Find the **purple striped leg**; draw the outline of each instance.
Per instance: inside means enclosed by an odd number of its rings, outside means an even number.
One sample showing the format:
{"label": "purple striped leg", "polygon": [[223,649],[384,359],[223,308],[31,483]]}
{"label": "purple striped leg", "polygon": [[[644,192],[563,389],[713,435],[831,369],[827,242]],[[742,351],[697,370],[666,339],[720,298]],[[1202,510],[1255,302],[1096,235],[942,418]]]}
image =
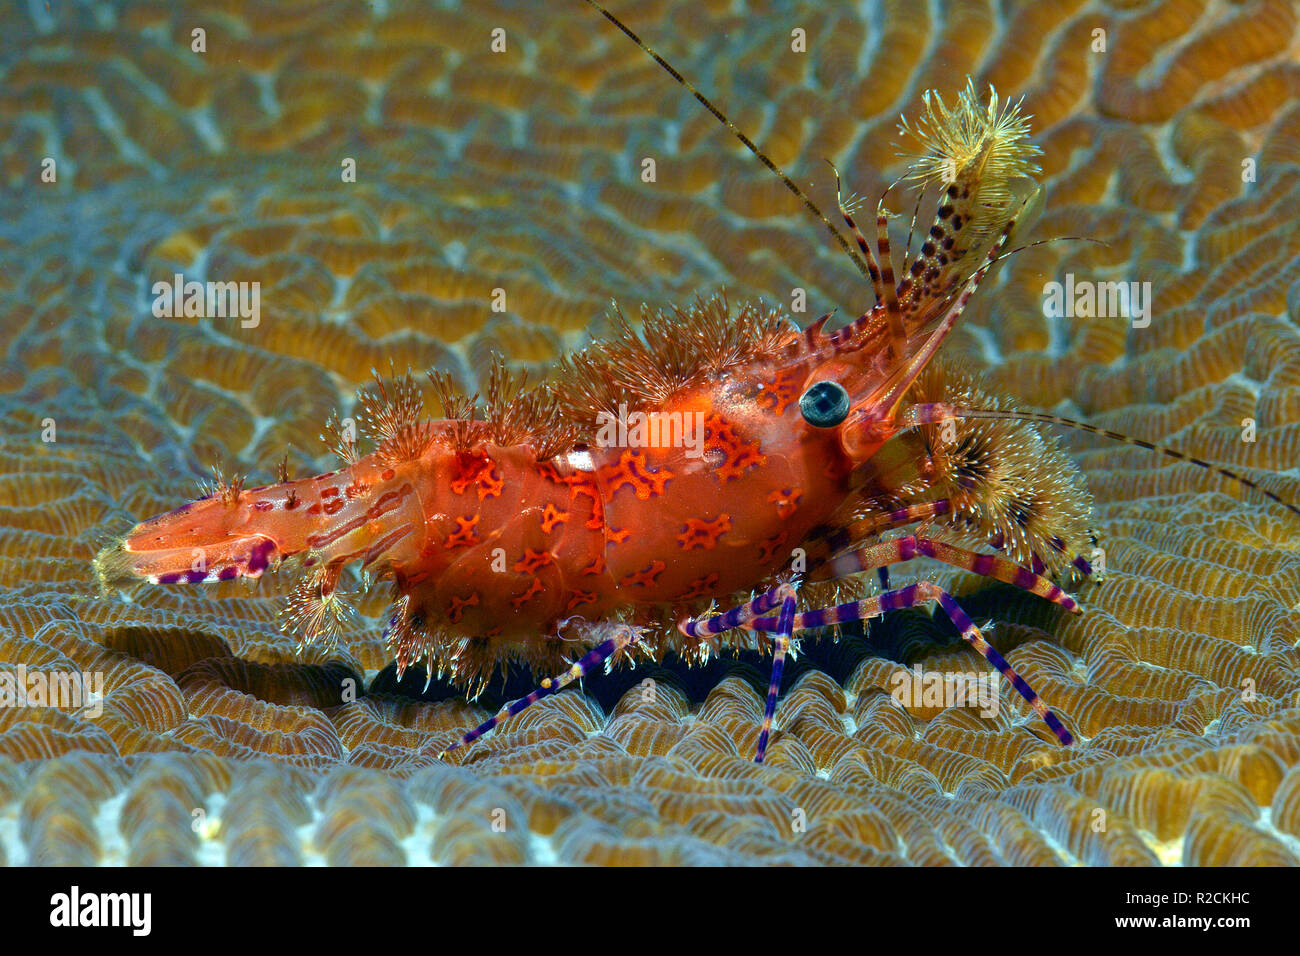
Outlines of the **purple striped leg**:
{"label": "purple striped leg", "polygon": [[[1072,735],[1029,685],[1014,670],[998,651],[989,645],[979,630],[951,596],[932,583],[923,581],[894,591],[827,609],[796,613],[793,627],[796,631],[876,617],[888,611],[920,605],[931,600],[938,602],[968,643],[998,670],[1044,721],[1066,747],[1074,743]],[[776,619],[765,617],[752,622],[753,629],[770,630],[778,626]]]}
{"label": "purple striped leg", "polygon": [[932,558],[955,567],[1010,584],[1058,604],[1073,613],[1082,613],[1078,604],[1058,586],[1046,578],[1002,557],[978,553],[916,535],[909,535],[901,538],[877,543],[840,556],[827,562],[809,577],[814,581],[844,576],[911,560],[922,556]]}
{"label": "purple striped leg", "polygon": [[797,603],[792,595],[784,600],[775,632],[775,647],[764,717],[755,758],[755,763],[763,763],[776,708],[784,662],[791,642]]}
{"label": "purple striped leg", "polygon": [[[796,593],[793,585],[784,582],[745,604],[719,615],[702,618],[686,618],[678,624],[679,630],[688,637],[710,636],[739,627],[762,630],[775,633],[773,665],[765,709],[765,715],[754,762],[763,762],[776,705],[785,657],[790,645],[796,606]],[[780,619],[767,619],[767,624],[760,628],[755,626],[758,618],[779,605],[781,609]]]}
{"label": "purple striped leg", "polygon": [[[1092,569],[1088,560],[1080,554],[1076,553],[1071,563],[1074,568],[1086,577],[1092,575]],[[1036,574],[1041,575],[1047,570],[1047,566],[1038,553],[1030,552],[1030,569]],[[1001,532],[997,532],[986,542],[992,547],[999,551],[1005,551],[1005,540]],[[1068,551],[1064,540],[1057,536],[1051,539],[1050,543],[1054,551],[1064,554]]]}
{"label": "purple striped leg", "polygon": [[[951,502],[947,499],[938,499],[934,501],[913,504],[891,512],[861,518],[827,534],[818,541],[821,546],[818,550],[828,552],[810,558],[808,569],[810,577],[816,578],[819,570],[835,560],[833,556],[849,547],[855,542],[887,530],[922,521],[922,529],[933,519],[951,513]],[[882,591],[890,588],[888,565],[880,565],[877,569]]]}
{"label": "purple striped leg", "polygon": [[[934,501],[911,505],[892,512],[866,517],[826,533],[818,540],[817,557],[810,556],[808,572],[812,580],[822,580],[821,569],[848,556],[846,551],[854,542],[881,532],[917,522],[923,522],[919,537],[923,537],[927,522],[952,512],[949,499],[938,499]],[[1076,554],[1072,561],[1073,567],[1085,576],[1092,576],[1093,570],[1089,561],[1081,554]],[[1036,554],[1031,554],[1031,569],[1035,575],[1043,575],[1047,564]],[[889,577],[887,563],[876,567],[884,591],[889,589]],[[1004,551],[1005,541],[999,531],[987,542],[998,551]],[[1065,553],[1068,545],[1057,536],[1049,543],[1056,552]],[[869,570],[869,566],[864,566],[855,570]]]}
{"label": "purple striped leg", "polygon": [[875,514],[849,522],[841,527],[819,529],[823,532],[816,540],[817,550],[810,555],[809,571],[815,570],[831,560],[831,556],[840,553],[855,543],[882,532],[918,522],[928,522],[952,512],[951,503],[948,499],[939,499],[934,501],[910,505],[891,512]]}
{"label": "purple striped leg", "polygon": [[618,625],[613,636],[597,645],[562,674],[554,678],[544,679],[539,687],[528,695],[506,705],[494,716],[463,736],[460,741],[454,743],[439,754],[439,759],[444,759],[448,753],[460,747],[465,746],[494,729],[502,720],[519,713],[543,698],[558,692],[574,681],[579,679],[638,639],[638,631],[625,625]]}
{"label": "purple striped leg", "polygon": [[[818,577],[817,571],[837,559],[829,555],[839,555],[856,542],[884,531],[922,521],[920,536],[924,537],[924,527],[932,520],[951,513],[951,503],[947,498],[911,505],[894,511],[865,517],[838,528],[826,530],[817,540],[817,556],[810,555],[808,570],[811,577]],[[1092,576],[1091,563],[1079,553],[1072,560],[1073,567],[1086,576]],[[1031,554],[1031,571],[1042,576],[1047,566],[1037,554]],[[1004,551],[1005,541],[1000,532],[988,540],[989,545],[999,551]],[[1060,538],[1055,536],[1050,543],[1055,552],[1065,553],[1068,545]],[[878,568],[884,589],[888,589],[888,574],[885,565]]]}
{"label": "purple striped leg", "polygon": [[698,637],[714,635],[740,627],[749,628],[754,620],[787,600],[795,598],[795,588],[789,584],[781,584],[748,602],[722,614],[715,616],[683,619],[678,626],[679,630],[688,637]]}

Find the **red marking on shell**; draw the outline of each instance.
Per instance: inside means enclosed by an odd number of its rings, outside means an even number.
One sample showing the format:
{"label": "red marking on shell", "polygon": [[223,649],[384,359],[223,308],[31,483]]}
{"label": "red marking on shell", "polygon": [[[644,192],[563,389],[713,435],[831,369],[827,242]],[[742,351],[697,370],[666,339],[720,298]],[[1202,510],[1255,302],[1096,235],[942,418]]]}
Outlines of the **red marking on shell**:
{"label": "red marking on shell", "polygon": [[640,571],[629,574],[620,583],[624,586],[633,586],[648,587],[653,585],[658,577],[667,567],[665,563],[658,559],[654,559],[648,566]]}
{"label": "red marking on shell", "polygon": [[766,463],[766,456],[760,453],[760,445],[756,442],[747,441],[736,433],[734,426],[721,415],[714,413],[705,418],[705,449],[720,451],[725,459],[714,472],[722,484],[733,478],[739,479],[747,469],[761,466]]}
{"label": "red marking on shell", "polygon": [[681,596],[681,600],[690,600],[712,594],[720,579],[719,572],[711,572],[693,581]]}
{"label": "red marking on shell", "polygon": [[504,486],[504,481],[499,470],[489,461],[486,468],[481,472],[478,479],[478,496],[480,500],[484,500],[488,497],[501,497]]}
{"label": "red marking on shell", "polygon": [[478,592],[471,592],[467,598],[463,598],[456,596],[452,597],[449,605],[448,614],[448,620],[452,623],[457,623],[462,619],[465,608],[479,605],[480,599]]}
{"label": "red marking on shell", "polygon": [[536,551],[526,547],[523,558],[512,567],[516,572],[533,574],[541,568],[554,563],[554,556],[548,551]]}
{"label": "red marking on shell", "polygon": [[518,608],[529,601],[538,594],[545,590],[540,580],[534,577],[528,590],[523,593],[512,598],[511,603],[514,607]]}
{"label": "red marking on shell", "polygon": [[544,510],[542,518],[542,530],[546,533],[551,533],[557,524],[567,522],[569,518],[569,512],[559,510],[552,503],[547,503]]}
{"label": "red marking on shell", "polygon": [[597,596],[596,592],[574,589],[571,593],[570,597],[565,606],[566,611],[571,611],[584,604],[596,603]]}
{"label": "red marking on shell", "polygon": [[777,549],[787,542],[788,532],[783,531],[760,543],[760,561],[766,564],[771,561]]}
{"label": "red marking on shell", "polygon": [[454,460],[452,480],[449,485],[455,494],[464,494],[472,485],[476,485],[485,471],[490,474],[492,467],[492,461],[483,453],[462,452],[457,454]]}
{"label": "red marking on shell", "polygon": [[449,549],[461,546],[467,546],[479,543],[480,540],[474,528],[482,518],[479,514],[471,517],[457,517],[458,528],[446,540],[444,547]]}
{"label": "red marking on shell", "polygon": [[733,527],[729,514],[723,513],[711,522],[695,518],[687,518],[683,532],[678,536],[682,550],[690,550],[696,548],[710,550],[715,548],[720,537]]}
{"label": "red marking on shell", "polygon": [[617,463],[601,466],[597,470],[600,479],[608,484],[611,498],[627,485],[640,500],[648,500],[651,496],[662,496],[667,482],[675,476],[668,469],[663,467],[652,470],[647,467],[645,454],[626,449],[622,453]]}
{"label": "red marking on shell", "polygon": [[793,369],[783,369],[777,373],[773,381],[763,383],[756,399],[758,406],[781,416],[789,406],[799,398],[803,377],[802,373]]}
{"label": "red marking on shell", "polygon": [[788,488],[781,488],[772,492],[767,496],[766,500],[775,504],[780,518],[786,519],[792,516],[797,509],[804,492],[800,489]]}
{"label": "red marking on shell", "polygon": [[570,484],[571,500],[575,500],[580,495],[585,495],[591,498],[593,511],[592,517],[583,526],[590,530],[597,530],[603,527],[603,502],[594,481],[584,479]]}
{"label": "red marking on shell", "polygon": [[588,474],[579,474],[561,475],[552,463],[544,462],[537,465],[539,474],[545,479],[567,487],[569,491],[570,501],[574,501],[580,496],[586,496],[592,500],[593,516],[585,523],[585,527],[591,530],[599,530],[603,522],[603,504],[596,484]]}

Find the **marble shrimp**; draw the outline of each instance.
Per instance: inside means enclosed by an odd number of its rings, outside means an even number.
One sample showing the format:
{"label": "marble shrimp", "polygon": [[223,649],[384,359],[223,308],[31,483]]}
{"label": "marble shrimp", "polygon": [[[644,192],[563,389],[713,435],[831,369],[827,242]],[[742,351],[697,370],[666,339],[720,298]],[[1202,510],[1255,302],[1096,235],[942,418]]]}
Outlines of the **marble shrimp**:
{"label": "marble shrimp", "polygon": [[[894,275],[884,204],[877,208],[874,249],[843,202],[839,210],[854,244],[704,96],[610,13],[587,0],[680,82],[779,176],[835,236],[872,285],[876,305],[848,325],[828,333],[826,316],[805,330],[774,308],[731,305],[719,295],[668,311],[643,310],[639,329],[618,314],[613,337],[566,357],[554,378],[532,389],[494,365],[483,401],[460,393],[445,375],[430,376],[445,418],[425,420],[421,391],[409,375],[362,394],[363,419],[377,447],[363,456],[353,441],[339,440],[340,470],[255,488],[222,483],[208,496],[139,524],[94,559],[101,588],[257,578],[272,567],[300,573],[281,622],[304,643],[332,640],[351,611],[339,583],[351,563],[393,587],[387,637],[400,675],[418,663],[476,696],[498,665],[514,659],[549,677],[447,749],[466,745],[535,702],[601,667],[673,653],[700,663],[728,648],[769,649],[774,659],[754,759],[763,762],[771,735],[783,666],[796,634],[933,602],[1020,695],[1062,745],[1073,743],[1071,732],[997,651],[951,595],[929,580],[890,590],[885,568],[923,557],[1012,585],[1077,614],[1081,608],[1050,576],[1089,570],[1091,501],[1078,468],[1035,422],[1079,423],[1022,411],[941,362],[940,348],[1035,200],[1035,149],[1019,110],[968,85],[951,109],[935,94],[913,131],[924,147],[911,172],[923,186],[939,183],[939,199],[927,238],[899,282]],[[868,596],[864,572],[878,571],[884,590]]]}

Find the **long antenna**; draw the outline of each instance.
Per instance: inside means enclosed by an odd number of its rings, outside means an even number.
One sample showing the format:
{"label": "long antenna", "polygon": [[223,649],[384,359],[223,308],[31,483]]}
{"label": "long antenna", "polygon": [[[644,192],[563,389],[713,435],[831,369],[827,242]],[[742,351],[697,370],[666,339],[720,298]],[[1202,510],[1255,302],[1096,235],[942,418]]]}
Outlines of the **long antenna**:
{"label": "long antenna", "polygon": [[630,39],[691,94],[783,183],[790,192],[800,199],[808,211],[826,226],[844,252],[854,263],[864,277],[876,284],[879,280],[874,277],[868,264],[824,213],[778,165],[772,160],[709,99],[658,53],[650,47],[630,28],[595,0],[585,1]]}

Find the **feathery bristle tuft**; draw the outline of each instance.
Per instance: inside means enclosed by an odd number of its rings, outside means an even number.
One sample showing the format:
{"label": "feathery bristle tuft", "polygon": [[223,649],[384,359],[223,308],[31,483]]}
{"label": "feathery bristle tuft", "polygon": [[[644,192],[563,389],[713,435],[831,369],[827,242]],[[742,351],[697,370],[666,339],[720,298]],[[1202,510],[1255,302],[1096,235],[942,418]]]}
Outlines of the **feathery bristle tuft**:
{"label": "feathery bristle tuft", "polygon": [[217,497],[229,507],[233,507],[237,502],[245,480],[243,476],[233,476],[228,480],[224,475],[219,464],[213,464],[212,469],[212,478],[200,481],[200,498]]}
{"label": "feathery bristle tuft", "polygon": [[[951,523],[977,531],[986,542],[991,536],[1013,560],[1027,567],[1037,558],[1054,571],[1062,569],[1088,545],[1092,500],[1077,465],[1068,457],[1054,437],[1044,433],[1031,423],[1014,420],[974,420],[925,425],[918,428],[938,473],[931,492],[952,502]],[[977,407],[993,408],[1008,407],[1007,402],[979,387],[974,378],[944,367],[931,367],[919,379],[912,396],[916,401],[955,400]]]}
{"label": "feathery bristle tuft", "polygon": [[468,395],[458,385],[450,374],[444,371],[427,371],[435,397],[442,408],[443,418],[451,423],[448,437],[455,451],[468,452],[476,440],[481,430],[476,420],[478,394]]}
{"label": "feathery bristle tuft", "polygon": [[905,118],[900,118],[899,132],[918,140],[922,151],[912,162],[909,177],[927,184],[934,182],[957,186],[959,191],[968,188],[978,194],[980,204],[1005,208],[1012,198],[1006,183],[1017,178],[1032,177],[1042,170],[1030,157],[1041,154],[1041,149],[1029,141],[1029,117],[1021,114],[1019,101],[1000,108],[997,91],[990,85],[987,105],[979,105],[973,80],[969,79],[954,108],[950,109],[936,90],[924,93],[925,112],[912,127]]}
{"label": "feathery bristle tuft", "polygon": [[917,327],[925,335],[946,310],[950,298],[983,262],[986,251],[1014,218],[1017,233],[1031,227],[1041,202],[1041,189],[1032,178],[1041,168],[1031,159],[1042,151],[1029,140],[1029,118],[1019,112],[1019,103],[1000,107],[998,94],[990,85],[987,105],[979,105],[973,81],[969,81],[951,109],[937,92],[929,91],[923,96],[926,110],[913,127],[904,117],[898,131],[918,141],[921,153],[913,158],[908,178],[919,181],[922,191],[933,182],[941,185],[933,222],[923,239],[919,255],[911,262],[897,291],[910,334]]}
{"label": "feathery bristle tuft", "polygon": [[336,642],[342,627],[355,617],[355,611],[337,590],[340,566],[327,565],[303,577],[294,588],[280,616],[280,632],[298,637],[299,650],[319,642],[330,648]]}
{"label": "feathery bristle tuft", "polygon": [[[355,464],[361,456],[357,447],[355,429],[352,425],[345,426],[336,412],[327,421],[321,438],[332,452],[337,455],[345,465]],[[287,477],[280,480],[287,482]]]}
{"label": "feathery bristle tuft", "polygon": [[545,386],[528,389],[526,373],[515,375],[508,369],[503,358],[496,355],[489,372],[484,414],[488,436],[498,445],[532,444],[539,460],[545,460],[571,447],[579,438],[580,428],[568,420],[563,407],[553,390]]}
{"label": "feathery bristle tuft", "polygon": [[489,372],[483,408],[478,407],[479,395],[467,396],[446,372],[428,372],[436,397],[443,408],[444,417],[450,422],[448,438],[457,451],[470,451],[472,447],[486,441],[505,446],[526,444],[532,447],[538,460],[545,460],[570,448],[580,438],[580,428],[568,421],[564,408],[551,386],[545,384],[529,387],[526,374],[512,374],[501,355],[494,355]]}
{"label": "feathery bristle tuft", "polygon": [[[911,428],[892,438],[860,471],[864,504],[855,504],[833,518],[829,527],[849,533],[836,547],[838,554],[876,536],[883,527],[872,518],[915,502],[948,502],[944,512],[922,521],[952,543],[980,547],[992,543],[1020,565],[1033,568],[1038,560],[1051,571],[1063,571],[1078,554],[1090,553],[1092,500],[1078,466],[1051,435],[1045,434],[1031,423],[1015,419],[953,420]],[[1010,408],[1011,402],[985,390],[975,377],[937,362],[923,370],[905,400],[920,403],[955,399],[979,408]]]}
{"label": "feathery bristle tuft", "polygon": [[135,560],[121,539],[115,539],[112,543],[104,546],[97,553],[93,563],[94,575],[100,594],[106,596],[116,591],[132,594],[144,587],[144,580],[136,572]]}
{"label": "feathery bristle tuft", "polygon": [[631,410],[661,405],[676,393],[742,364],[773,353],[796,338],[799,332],[777,309],[748,304],[733,315],[724,294],[698,299],[688,308],[675,307],[669,312],[642,307],[640,329],[635,328],[616,308],[611,338],[564,358],[553,390],[560,396],[569,419],[594,429],[599,413],[617,415],[622,402]]}
{"label": "feathery bristle tuft", "polygon": [[386,383],[374,370],[375,391],[367,390],[360,393],[361,420],[377,442],[377,456],[390,465],[418,459],[428,447],[432,439],[432,430],[424,420],[424,399],[410,374],[398,376]]}

